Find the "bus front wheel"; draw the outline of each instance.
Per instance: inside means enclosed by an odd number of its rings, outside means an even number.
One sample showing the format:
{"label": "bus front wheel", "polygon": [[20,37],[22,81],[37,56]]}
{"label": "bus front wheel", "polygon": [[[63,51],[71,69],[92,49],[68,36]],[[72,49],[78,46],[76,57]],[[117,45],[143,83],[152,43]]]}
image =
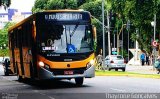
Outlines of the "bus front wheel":
{"label": "bus front wheel", "polygon": [[18,73],[17,77],[19,82],[22,82],[23,80],[22,75],[21,77]]}
{"label": "bus front wheel", "polygon": [[9,71],[7,67],[5,67],[4,72],[5,76],[9,76]]}
{"label": "bus front wheel", "polygon": [[84,78],[75,78],[76,85],[81,86],[83,84]]}

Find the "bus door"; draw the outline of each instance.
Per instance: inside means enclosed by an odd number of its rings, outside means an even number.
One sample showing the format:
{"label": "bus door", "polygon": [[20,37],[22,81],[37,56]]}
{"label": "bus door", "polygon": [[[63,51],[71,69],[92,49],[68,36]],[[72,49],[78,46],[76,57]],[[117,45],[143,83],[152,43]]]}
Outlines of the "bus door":
{"label": "bus door", "polygon": [[16,68],[18,67],[15,67],[15,56],[14,52],[15,46],[15,42],[14,33],[11,33],[9,36],[9,40],[10,38],[9,43],[10,50],[11,50],[9,54],[10,54],[10,62],[11,68],[13,73],[17,73],[17,69]]}

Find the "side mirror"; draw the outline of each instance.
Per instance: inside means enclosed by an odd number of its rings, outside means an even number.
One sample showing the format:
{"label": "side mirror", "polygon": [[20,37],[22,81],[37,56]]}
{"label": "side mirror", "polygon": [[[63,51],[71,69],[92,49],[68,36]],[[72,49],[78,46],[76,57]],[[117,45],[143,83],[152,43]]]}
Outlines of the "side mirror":
{"label": "side mirror", "polygon": [[97,47],[97,40],[96,27],[94,26],[92,26],[92,30],[94,42],[94,50],[96,53]]}
{"label": "side mirror", "polygon": [[93,34],[94,40],[97,41],[97,40],[96,27],[94,26],[92,26]]}

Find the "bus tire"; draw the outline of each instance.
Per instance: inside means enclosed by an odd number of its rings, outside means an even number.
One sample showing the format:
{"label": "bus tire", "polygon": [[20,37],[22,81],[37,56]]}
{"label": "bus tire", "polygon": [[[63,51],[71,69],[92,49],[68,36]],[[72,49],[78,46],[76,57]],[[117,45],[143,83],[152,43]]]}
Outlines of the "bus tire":
{"label": "bus tire", "polygon": [[17,74],[17,78],[19,82],[22,82],[23,80],[22,76],[19,75],[19,71],[17,61],[16,63]]}
{"label": "bus tire", "polygon": [[9,76],[9,73],[7,69],[5,68],[4,72],[5,76]]}
{"label": "bus tire", "polygon": [[8,70],[9,66],[6,60],[4,62],[4,68],[5,66],[4,71],[5,76],[8,76],[9,74],[9,68]]}
{"label": "bus tire", "polygon": [[83,76],[82,78],[75,78],[76,85],[78,86],[82,86],[84,80]]}
{"label": "bus tire", "polygon": [[33,80],[34,80],[34,71],[33,66],[31,61],[29,67],[30,65],[30,79]]}
{"label": "bus tire", "polygon": [[7,66],[5,64],[4,73],[5,76],[9,76],[9,71]]}
{"label": "bus tire", "polygon": [[17,78],[19,82],[22,82],[23,80],[22,75],[21,77],[18,73]]}
{"label": "bus tire", "polygon": [[125,68],[123,68],[122,71],[125,72]]}

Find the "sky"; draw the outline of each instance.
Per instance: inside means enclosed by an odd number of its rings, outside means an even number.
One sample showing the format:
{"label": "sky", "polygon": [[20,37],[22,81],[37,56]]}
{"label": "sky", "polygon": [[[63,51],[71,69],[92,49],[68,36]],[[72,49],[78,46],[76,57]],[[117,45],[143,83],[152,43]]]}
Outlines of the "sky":
{"label": "sky", "polygon": [[[12,8],[17,9],[21,12],[31,12],[31,10],[34,4],[35,0],[11,0],[11,4],[9,8],[14,9]],[[6,12],[7,11],[2,8],[4,7],[0,7],[0,13]]]}
{"label": "sky", "polygon": [[18,9],[18,10],[22,12],[26,12],[31,11],[32,8],[34,4],[35,0],[11,0],[11,3],[10,8]]}

